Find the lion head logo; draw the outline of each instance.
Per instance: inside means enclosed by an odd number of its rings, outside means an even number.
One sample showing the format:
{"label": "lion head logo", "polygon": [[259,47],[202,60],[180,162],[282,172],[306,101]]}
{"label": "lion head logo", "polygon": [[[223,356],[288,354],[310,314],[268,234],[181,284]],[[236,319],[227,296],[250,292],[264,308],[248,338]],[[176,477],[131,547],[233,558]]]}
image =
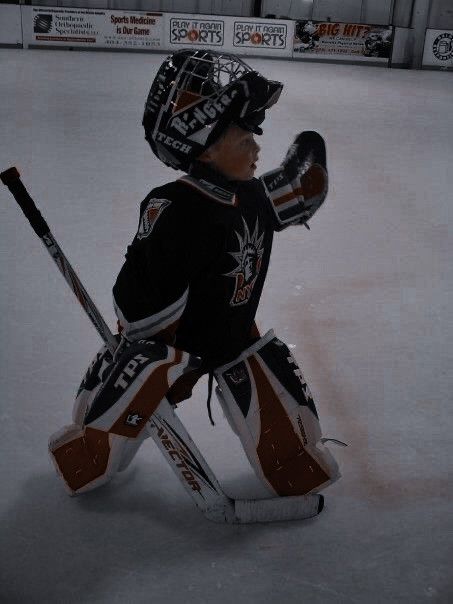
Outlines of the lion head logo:
{"label": "lion head logo", "polygon": [[247,303],[252,293],[257,278],[260,271],[264,247],[263,249],[264,232],[260,233],[259,228],[259,223],[257,219],[253,233],[251,235],[248,225],[243,217],[243,233],[235,232],[239,246],[239,250],[234,252],[228,252],[235,259],[237,266],[230,272],[225,274],[225,276],[230,276],[235,278],[235,287],[233,295],[230,302],[231,307]]}

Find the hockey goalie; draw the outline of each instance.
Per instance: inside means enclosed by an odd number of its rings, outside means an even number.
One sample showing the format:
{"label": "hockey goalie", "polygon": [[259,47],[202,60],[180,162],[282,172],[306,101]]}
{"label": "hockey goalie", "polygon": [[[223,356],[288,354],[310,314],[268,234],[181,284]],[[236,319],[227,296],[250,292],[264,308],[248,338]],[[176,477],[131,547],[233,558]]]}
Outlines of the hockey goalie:
{"label": "hockey goalie", "polygon": [[101,349],[86,372],[75,401],[72,423],[50,437],[50,454],[69,493],[78,494],[101,485],[128,466],[147,434],[146,425],[164,397],[173,405],[190,398],[193,387],[203,374],[208,374],[210,393],[215,379],[215,393],[254,470],[272,498],[318,493],[339,478],[338,466],[323,441],[316,405],[302,372],[286,345],[271,330],[261,336],[254,321],[268,268],[274,232],[305,226],[327,197],[328,182],[324,139],[314,131],[298,133],[279,166],[256,179],[260,148],[256,138],[261,135],[265,114],[278,100],[284,85],[267,79],[236,57],[211,51],[180,50],[167,57],[156,74],[146,102],[143,120],[145,136],[158,160],[184,174],[172,182],[153,189],[141,203],[138,227],[112,290],[119,328],[117,351]]}

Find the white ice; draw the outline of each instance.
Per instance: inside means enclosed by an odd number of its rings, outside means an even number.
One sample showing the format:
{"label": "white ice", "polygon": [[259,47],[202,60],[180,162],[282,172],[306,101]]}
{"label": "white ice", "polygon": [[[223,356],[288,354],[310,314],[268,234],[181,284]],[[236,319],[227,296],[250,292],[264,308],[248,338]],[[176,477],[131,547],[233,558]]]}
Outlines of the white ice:
{"label": "white ice", "polygon": [[[1,444],[1,593],[1,602],[74,603],[316,603],[453,602],[453,523],[452,304],[453,78],[447,73],[251,59],[251,64],[270,77],[285,81],[284,96],[269,113],[262,138],[261,171],[276,167],[298,130],[318,129],[327,140],[331,185],[328,201],[311,222],[311,231],[294,227],[278,235],[257,322],[263,331],[271,327],[293,348],[317,401],[324,434],[350,443],[347,449],[330,447],[342,466],[343,479],[326,491],[326,509],[311,521],[244,526],[215,525],[202,518],[151,441],[146,442],[132,467],[106,488],[75,499],[67,497],[47,457],[47,436],[69,421],[74,391],[100,340],[6,188],[0,188]],[[0,53],[1,121],[0,170],[16,165],[57,239],[113,329],[111,288],[136,225],[138,205],[150,188],[175,177],[174,172],[159,165],[144,140],[140,121],[145,98],[162,55],[1,49]],[[240,497],[259,495],[261,491],[218,405],[214,403],[215,427],[211,429],[205,408],[206,386],[204,379],[178,413],[230,495]]]}

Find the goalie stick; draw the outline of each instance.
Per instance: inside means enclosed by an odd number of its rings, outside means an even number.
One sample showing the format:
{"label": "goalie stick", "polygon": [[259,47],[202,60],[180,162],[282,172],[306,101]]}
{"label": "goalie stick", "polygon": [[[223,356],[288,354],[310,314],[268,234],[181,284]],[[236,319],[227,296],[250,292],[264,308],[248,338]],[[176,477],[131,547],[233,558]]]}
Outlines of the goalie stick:
{"label": "goalie stick", "polygon": [[[244,500],[230,498],[225,494],[213,472],[191,438],[169,402],[164,398],[149,420],[146,429],[168,462],[193,501],[206,518],[216,522],[243,523],[307,519],[320,513],[324,505],[324,498],[321,494]],[[12,167],[0,174],[1,180],[9,189],[36,233],[54,260],[63,276],[105,343],[113,354],[117,346],[117,341],[107,325],[53,236],[48,225],[25,188],[16,167]]]}

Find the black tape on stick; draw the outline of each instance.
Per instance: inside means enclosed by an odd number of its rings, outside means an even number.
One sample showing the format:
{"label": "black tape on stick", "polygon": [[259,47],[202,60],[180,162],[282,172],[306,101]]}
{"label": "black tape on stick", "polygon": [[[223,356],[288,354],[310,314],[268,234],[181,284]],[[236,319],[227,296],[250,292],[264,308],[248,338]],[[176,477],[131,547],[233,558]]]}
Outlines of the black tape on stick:
{"label": "black tape on stick", "polygon": [[8,186],[13,182],[16,180],[20,179],[20,175],[16,167],[12,167],[7,170],[1,173],[0,177],[3,183],[7,186]]}
{"label": "black tape on stick", "polygon": [[32,199],[28,193],[20,179],[20,175],[18,171],[15,167],[12,167],[0,174],[0,179],[8,188],[16,200],[37,235],[41,238],[50,231],[49,227]]}

